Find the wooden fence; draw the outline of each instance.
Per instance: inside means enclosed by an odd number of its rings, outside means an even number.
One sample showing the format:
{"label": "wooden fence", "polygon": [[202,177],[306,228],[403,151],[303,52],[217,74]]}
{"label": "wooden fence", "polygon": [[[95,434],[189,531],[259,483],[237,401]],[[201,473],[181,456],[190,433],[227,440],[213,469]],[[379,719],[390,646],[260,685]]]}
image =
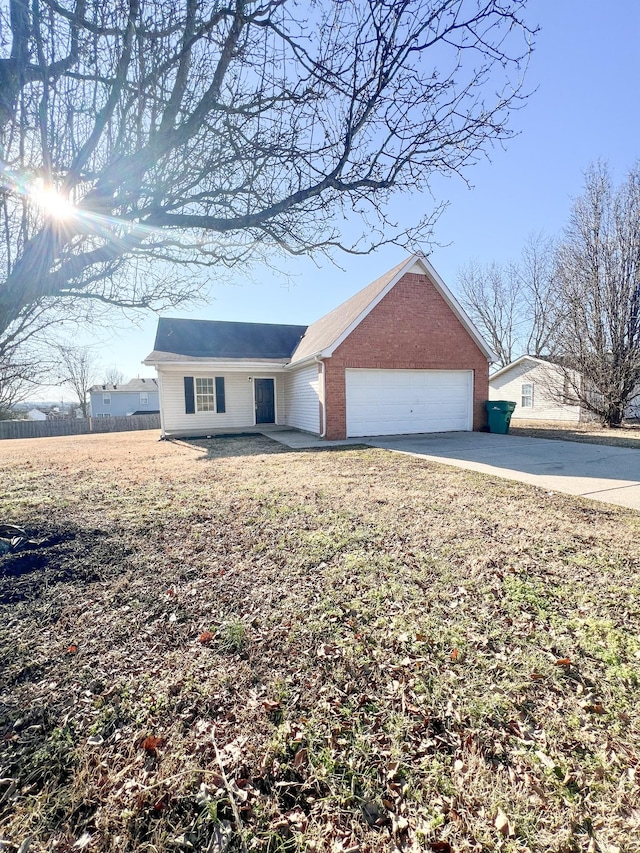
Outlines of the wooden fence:
{"label": "wooden fence", "polygon": [[160,429],[160,414],[116,417],[41,421],[22,420],[18,421],[0,421],[0,440],[7,439],[50,437],[105,432],[115,432],[152,429]]}

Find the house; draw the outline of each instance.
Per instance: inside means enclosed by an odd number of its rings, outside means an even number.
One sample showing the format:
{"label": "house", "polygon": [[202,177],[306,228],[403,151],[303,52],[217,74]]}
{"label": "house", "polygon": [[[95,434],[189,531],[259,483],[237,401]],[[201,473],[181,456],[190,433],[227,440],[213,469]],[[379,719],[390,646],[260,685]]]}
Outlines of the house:
{"label": "house", "polygon": [[61,407],[56,406],[52,407],[46,414],[47,421],[56,421],[54,422],[73,420],[75,417],[74,409],[61,404]]}
{"label": "house", "polygon": [[[586,422],[596,420],[597,416],[576,400],[575,403],[565,402],[571,398],[571,385],[577,386],[581,380],[581,373],[574,372],[572,382],[567,381],[566,372],[557,364],[547,360],[525,355],[493,373],[489,380],[489,400],[511,400],[517,404],[511,419],[575,422]],[[636,395],[630,400],[625,411],[625,418],[640,418],[640,386],[638,386]],[[594,399],[599,393],[593,390]]]}
{"label": "house", "polygon": [[160,318],[153,352],[143,362],[157,368],[163,436],[193,436],[282,424],[330,439],[374,435],[481,429],[486,425],[485,402],[488,396],[488,366],[495,356],[425,256],[416,253],[310,326],[192,320]]}
{"label": "house", "polygon": [[573,404],[564,401],[570,393],[570,387],[562,368],[550,361],[527,355],[524,355],[492,374],[489,380],[489,400],[510,400],[517,404],[511,419],[575,422],[594,420],[594,415],[577,402]]}
{"label": "house", "polygon": [[33,421],[46,421],[47,417],[46,413],[37,408],[31,408],[26,414],[27,419]]}
{"label": "house", "polygon": [[156,378],[137,378],[121,385],[109,384],[103,384],[95,385],[90,388],[91,414],[93,418],[108,417],[118,417],[145,414],[159,414],[159,397],[158,384]]}

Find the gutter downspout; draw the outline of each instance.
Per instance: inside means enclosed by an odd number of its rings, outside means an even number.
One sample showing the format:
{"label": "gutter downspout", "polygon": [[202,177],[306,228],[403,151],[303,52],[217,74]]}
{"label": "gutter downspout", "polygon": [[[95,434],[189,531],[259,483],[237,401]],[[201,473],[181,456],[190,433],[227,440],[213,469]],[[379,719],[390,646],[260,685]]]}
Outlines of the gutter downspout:
{"label": "gutter downspout", "polygon": [[325,371],[325,361],[319,356],[315,356],[315,360],[321,367],[321,374],[322,378],[321,382],[322,394],[322,431],[319,438],[324,439],[326,436],[326,394]]}

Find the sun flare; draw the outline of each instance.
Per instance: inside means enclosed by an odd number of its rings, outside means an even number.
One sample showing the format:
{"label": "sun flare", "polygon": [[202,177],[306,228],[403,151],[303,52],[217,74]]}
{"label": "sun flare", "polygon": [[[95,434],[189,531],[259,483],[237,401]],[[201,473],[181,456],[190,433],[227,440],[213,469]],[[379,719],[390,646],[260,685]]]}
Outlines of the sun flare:
{"label": "sun flare", "polygon": [[51,186],[47,186],[43,184],[36,184],[31,188],[30,193],[31,197],[34,201],[43,211],[48,216],[54,219],[61,220],[68,218],[75,212],[75,207],[69,200]]}

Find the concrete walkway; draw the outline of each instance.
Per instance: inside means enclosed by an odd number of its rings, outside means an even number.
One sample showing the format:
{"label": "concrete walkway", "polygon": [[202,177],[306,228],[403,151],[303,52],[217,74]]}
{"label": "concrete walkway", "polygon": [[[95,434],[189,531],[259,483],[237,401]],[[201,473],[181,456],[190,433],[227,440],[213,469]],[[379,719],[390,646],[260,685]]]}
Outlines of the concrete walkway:
{"label": "concrete walkway", "polygon": [[366,445],[417,456],[462,468],[535,485],[546,490],[576,495],[625,507],[640,510],[640,449],[615,447],[593,444],[471,432],[437,433],[408,436],[369,437],[330,442],[293,430],[269,434],[270,437],[294,449],[324,448],[333,446]]}

